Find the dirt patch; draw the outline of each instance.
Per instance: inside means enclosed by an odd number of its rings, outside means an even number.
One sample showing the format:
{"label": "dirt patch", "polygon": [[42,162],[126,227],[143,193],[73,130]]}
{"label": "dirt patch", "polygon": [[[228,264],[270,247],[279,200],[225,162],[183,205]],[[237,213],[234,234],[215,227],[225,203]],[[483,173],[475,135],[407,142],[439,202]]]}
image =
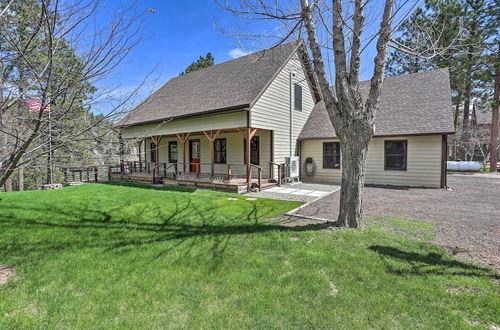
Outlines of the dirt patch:
{"label": "dirt patch", "polygon": [[0,265],[0,285],[6,284],[9,280],[15,278],[16,276],[16,274],[13,269],[9,267],[4,265]]}
{"label": "dirt patch", "polygon": [[478,289],[472,287],[464,286],[466,287],[454,286],[448,286],[447,285],[446,290],[448,293],[456,294],[461,293],[479,293],[482,292]]}
{"label": "dirt patch", "polygon": [[339,290],[331,280],[329,280],[325,272],[321,270],[319,273],[328,281],[329,287],[328,295],[333,296],[337,295],[339,292]]}
{"label": "dirt patch", "polygon": [[330,281],[329,283],[330,289],[328,294],[332,296],[336,295],[336,293],[337,295],[339,291],[338,289],[334,284],[334,283]]}
{"label": "dirt patch", "polygon": [[487,328],[491,330],[500,330],[500,326],[495,324],[491,324],[489,325],[481,322],[469,320],[466,321],[471,325],[476,327],[480,327]]}

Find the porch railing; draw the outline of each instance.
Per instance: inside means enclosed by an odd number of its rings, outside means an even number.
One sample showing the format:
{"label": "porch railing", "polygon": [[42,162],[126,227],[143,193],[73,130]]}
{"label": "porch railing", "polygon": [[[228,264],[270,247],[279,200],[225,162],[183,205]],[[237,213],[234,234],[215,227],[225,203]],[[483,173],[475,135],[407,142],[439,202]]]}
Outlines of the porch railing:
{"label": "porch railing", "polygon": [[[179,167],[182,168],[184,163],[149,162],[144,162],[132,161],[130,162],[122,162],[124,164],[108,166],[108,177],[112,178],[110,174],[115,173],[129,174],[142,173],[152,175],[155,179],[159,177],[168,177],[169,173],[173,174],[174,178],[182,174],[192,173],[198,177],[202,176],[202,167],[209,168],[212,163],[185,163],[187,170],[186,172],[181,171]],[[244,169],[246,165],[244,164],[216,164],[218,167],[223,166],[227,167],[223,173],[214,173],[214,177],[219,176],[225,177],[229,181],[235,178],[233,171],[236,168]]]}
{"label": "porch railing", "polygon": [[[243,169],[247,166],[244,164],[240,164],[229,163],[225,164],[216,164],[217,167],[225,167],[224,173],[214,173],[214,177],[220,177],[218,176],[225,177],[229,182],[236,177],[233,172],[234,168],[239,168]],[[201,167],[211,168],[211,163],[186,163],[188,170],[184,173],[192,173],[199,177],[202,175]]]}
{"label": "porch railing", "polygon": [[249,175],[250,179],[248,183],[248,189],[252,188],[252,169],[255,168],[256,168],[258,172],[257,179],[257,186],[259,190],[261,189],[262,185],[262,167],[252,164],[250,164],[250,171]]}
{"label": "porch railing", "polygon": [[78,181],[81,182],[92,182],[90,181],[98,182],[99,178],[99,166],[80,166],[78,167],[63,167],[62,169],[64,176],[64,183],[68,183],[70,179],[74,182]]}
{"label": "porch railing", "polygon": [[269,178],[273,180],[274,180],[274,172],[276,166],[277,168],[277,185],[280,186],[282,182],[282,178],[283,168],[285,164],[281,164],[274,162],[269,162]]}
{"label": "porch railing", "polygon": [[[187,170],[186,172],[181,171],[179,167],[183,168],[183,163],[149,162],[130,161],[132,162],[124,162],[118,165],[112,165],[108,167],[108,177],[111,181],[112,173],[129,174],[143,173],[152,176],[152,183],[160,179],[166,178],[171,174],[175,180],[182,175],[190,173],[199,178],[202,174],[202,167],[207,168],[211,167],[212,163],[185,163]],[[234,168],[240,168],[242,172],[246,172],[246,164],[229,164],[216,164],[218,168],[225,166],[225,173],[214,173],[213,177],[224,177],[229,181],[235,179]],[[269,162],[269,180],[275,182],[280,186],[282,182],[283,164],[273,162]],[[263,174],[263,167],[251,163],[249,176],[251,179],[247,183],[249,190],[254,183],[252,172],[257,171],[257,187],[262,190]],[[277,167],[277,181],[274,174]],[[243,178],[243,175],[238,176]]]}

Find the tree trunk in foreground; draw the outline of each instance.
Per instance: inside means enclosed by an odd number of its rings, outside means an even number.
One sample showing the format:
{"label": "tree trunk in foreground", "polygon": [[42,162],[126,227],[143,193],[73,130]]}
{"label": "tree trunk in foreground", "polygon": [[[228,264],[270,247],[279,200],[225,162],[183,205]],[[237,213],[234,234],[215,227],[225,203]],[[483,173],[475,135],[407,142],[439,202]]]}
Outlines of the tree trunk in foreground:
{"label": "tree trunk in foreground", "polygon": [[366,163],[367,148],[368,144],[357,143],[358,135],[353,138],[344,139],[341,144],[342,162],[342,174],[340,200],[340,207],[338,221],[339,226],[357,228],[361,225],[360,221],[363,215],[363,193]]}
{"label": "tree trunk in foreground", "polygon": [[5,180],[4,185],[4,191],[7,192],[12,192],[12,182],[11,178],[9,178]]}
{"label": "tree trunk in foreground", "polygon": [[[500,64],[497,63],[496,66],[495,82],[494,93],[494,102],[492,112],[491,138],[490,153],[490,172],[496,172],[498,159],[497,158],[498,150],[497,152],[498,144],[499,118],[500,94]],[[500,58],[500,44],[498,47],[498,54],[497,58]]]}
{"label": "tree trunk in foreground", "polygon": [[340,196],[340,209],[337,224],[344,227],[358,228],[361,224],[363,209],[363,196],[366,156],[369,142],[374,133],[374,122],[375,114],[378,108],[386,63],[387,46],[391,33],[392,14],[393,0],[385,0],[384,10],[380,25],[379,36],[376,46],[377,51],[374,61],[373,75],[370,81],[370,89],[365,102],[361,95],[359,85],[360,70],[361,38],[364,20],[363,11],[366,3],[362,0],[356,0],[352,17],[353,27],[348,29],[353,31],[349,62],[347,58],[347,54],[344,31],[345,20],[343,16],[343,4],[342,0],[333,1],[333,58],[335,66],[335,86],[333,91],[328,81],[325,69],[320,43],[317,36],[313,14],[313,7],[305,0],[301,0],[301,14],[307,33],[315,71],[329,117],[341,144],[342,162],[342,176]]}
{"label": "tree trunk in foreground", "polygon": [[22,167],[18,169],[18,191],[24,191],[24,168]]}
{"label": "tree trunk in foreground", "polygon": [[465,97],[464,105],[463,120],[462,126],[463,130],[462,131],[462,135],[464,135],[466,131],[470,126],[470,119],[469,121],[470,114],[470,110],[472,95],[472,84],[470,80],[470,74],[468,74],[468,81],[466,86]]}

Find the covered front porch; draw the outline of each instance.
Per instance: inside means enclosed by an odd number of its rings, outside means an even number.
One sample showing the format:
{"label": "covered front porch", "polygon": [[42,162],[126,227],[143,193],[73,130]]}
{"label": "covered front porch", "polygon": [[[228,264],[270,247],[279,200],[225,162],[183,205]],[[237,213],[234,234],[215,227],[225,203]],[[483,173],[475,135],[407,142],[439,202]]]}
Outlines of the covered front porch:
{"label": "covered front porch", "polygon": [[283,165],[273,162],[273,131],[247,127],[239,127],[160,135],[153,135],[145,137],[122,139],[122,156],[125,142],[134,143],[137,154],[137,161],[125,161],[123,156],[119,165],[109,169],[109,178],[115,180],[123,180],[136,182],[186,186],[229,191],[241,193],[253,190],[261,190],[281,183]]}

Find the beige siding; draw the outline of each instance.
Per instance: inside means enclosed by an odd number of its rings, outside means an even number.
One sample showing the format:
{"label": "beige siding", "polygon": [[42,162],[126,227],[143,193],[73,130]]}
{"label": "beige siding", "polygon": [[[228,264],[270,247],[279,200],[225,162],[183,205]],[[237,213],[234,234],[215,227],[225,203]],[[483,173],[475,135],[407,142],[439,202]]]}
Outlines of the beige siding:
{"label": "beige siding", "polygon": [[250,126],[253,127],[273,130],[274,148],[274,162],[284,163],[285,157],[290,156],[290,90],[289,86],[290,78],[290,72],[294,71],[296,76],[292,78],[293,83],[299,83],[302,87],[302,99],[303,107],[302,111],[293,111],[293,137],[292,142],[293,148],[293,152],[296,153],[296,141],[308,117],[314,106],[314,99],[302,64],[296,53],[279,73],[250,110]]}
{"label": "beige siding", "polygon": [[[243,136],[239,133],[221,133],[217,138],[226,138],[227,156],[227,163],[232,165],[232,169],[233,175],[244,177],[245,171],[243,149]],[[270,131],[260,130],[254,135],[260,137],[260,166],[263,167],[263,177],[267,178],[269,173],[270,151]],[[207,163],[207,165],[202,165],[201,169],[202,173],[209,174],[211,170],[210,166],[211,158],[210,143],[204,134],[189,137],[189,140],[200,140],[201,150],[201,164]],[[168,154],[168,141],[177,141],[178,145],[178,156],[179,170],[182,170],[183,154],[183,150],[182,145],[177,138],[163,138],[160,143],[159,150],[159,156],[160,162],[167,162]],[[215,171],[216,175],[226,175],[227,171],[227,164],[215,164]],[[151,150],[150,146],[152,141],[146,138],[146,160],[150,161]],[[189,141],[186,144],[186,162],[189,162]],[[252,176],[256,177],[257,173],[255,169]]]}
{"label": "beige siding", "polygon": [[[341,180],[341,169],[324,169],[322,165],[323,142],[337,141],[339,140],[305,140],[301,142],[301,181],[306,182],[315,182],[328,183],[339,184]],[[316,167],[315,174],[310,178],[303,170],[305,161],[307,157],[311,157],[315,163]]]}
{"label": "beige siding", "polygon": [[175,134],[180,133],[197,132],[205,130],[221,129],[243,127],[247,127],[247,111],[240,111],[235,113],[205,116],[188,119],[181,119],[163,123],[148,124],[130,127],[123,130],[122,135],[125,138],[133,138],[154,136]]}
{"label": "beige siding", "polygon": [[[370,142],[367,159],[366,184],[392,185],[434,187],[440,187],[441,171],[441,157],[442,137],[438,135],[436,136],[398,137],[392,138],[375,138]],[[302,168],[307,157],[312,157],[316,164],[316,172],[313,177],[308,177],[302,169],[301,176],[301,180],[305,182],[321,182],[339,184],[341,180],[341,169],[323,169],[322,164],[322,148],[323,142],[334,141],[339,140],[307,140],[302,142],[301,147],[301,156]],[[390,171],[384,170],[384,140],[408,140],[407,163],[407,171]]]}

